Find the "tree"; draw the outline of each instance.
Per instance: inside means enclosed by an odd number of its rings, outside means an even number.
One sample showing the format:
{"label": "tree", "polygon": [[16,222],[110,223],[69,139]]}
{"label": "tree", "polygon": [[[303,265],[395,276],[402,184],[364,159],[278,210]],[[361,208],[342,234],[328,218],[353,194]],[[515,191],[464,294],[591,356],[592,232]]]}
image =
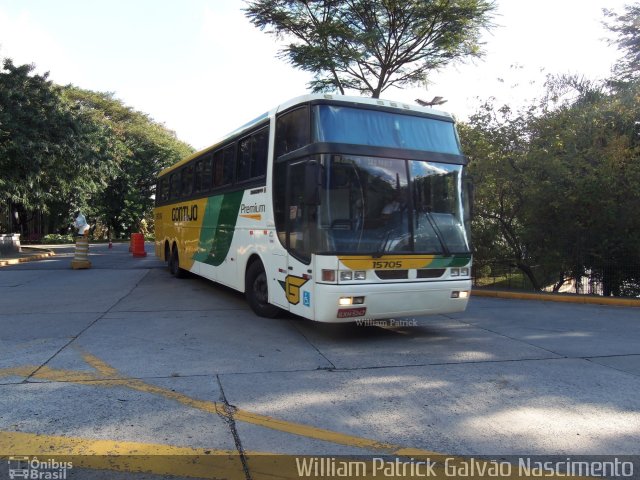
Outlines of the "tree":
{"label": "tree", "polygon": [[517,266],[528,276],[535,288],[552,285],[557,289],[571,278],[579,278],[587,272],[600,279],[605,296],[638,291],[640,284],[638,269],[640,262],[640,216],[635,214],[640,208],[640,143],[635,125],[640,115],[640,82],[630,82],[624,87],[608,92],[603,86],[575,77],[558,77],[548,80],[548,94],[541,102],[515,114],[505,107],[497,110],[489,103],[461,129],[463,146],[471,161],[471,170],[477,185],[478,216],[473,226],[478,260],[503,259]]}
{"label": "tree", "polygon": [[290,42],[280,53],[294,66],[313,73],[315,77],[310,86],[314,92],[337,90],[344,95],[346,89],[354,89],[377,98],[389,87],[425,82],[428,73],[453,61],[481,57],[480,35],[483,30],[491,27],[491,16],[496,7],[493,0],[256,0],[248,2],[245,14],[255,26]]}
{"label": "tree", "polygon": [[622,51],[623,55],[621,59],[616,65],[614,70],[618,79],[625,80],[640,79],[640,3],[625,6],[625,13],[621,14],[617,14],[611,10],[604,10],[606,16],[614,22],[605,25],[609,30],[617,35],[616,39],[609,42],[617,45],[618,49]]}
{"label": "tree", "polygon": [[532,269],[536,262],[532,259],[530,246],[527,240],[527,223],[524,213],[529,199],[527,193],[529,174],[527,166],[529,120],[532,114],[531,109],[514,113],[507,105],[497,109],[490,100],[484,104],[476,114],[472,115],[468,123],[460,123],[459,129],[464,151],[470,162],[470,173],[475,185],[475,215],[473,225],[475,263],[479,264],[496,261],[513,264],[527,275],[534,288],[539,289],[543,286]]}
{"label": "tree", "polygon": [[152,222],[151,214],[154,204],[153,199],[156,177],[159,171],[193,152],[193,148],[177,139],[174,133],[162,125],[152,120],[145,114],[125,105],[111,94],[88,91],[71,86],[63,88],[65,97],[82,111],[106,133],[107,143],[99,147],[107,153],[113,166],[108,175],[102,177],[103,186],[91,201],[90,212],[107,226],[110,234],[119,237],[131,231],[139,231],[143,218],[148,224]]}
{"label": "tree", "polygon": [[19,228],[25,233],[26,225],[36,213],[47,213],[51,232],[68,227],[72,211],[80,209],[92,219],[100,219],[117,236],[138,228],[142,219],[150,223],[156,174],[163,168],[192,153],[193,149],[176,138],[175,134],[143,113],[135,111],[109,94],[87,91],[72,86],[60,87],[49,80],[47,75],[34,75],[34,65],[15,66],[11,60],[5,59],[0,74],[0,204],[10,205],[13,212],[18,212]]}
{"label": "tree", "polygon": [[4,59],[0,77],[0,203],[9,204],[14,212],[18,213],[18,227],[24,227],[29,212],[39,211],[48,212],[53,202],[66,201],[68,210],[80,204],[98,188],[98,179],[104,168],[94,150],[95,140],[100,133],[92,124],[84,122],[81,114],[61,97],[60,88],[48,80],[48,74],[33,75],[34,65],[15,66],[10,59]]}

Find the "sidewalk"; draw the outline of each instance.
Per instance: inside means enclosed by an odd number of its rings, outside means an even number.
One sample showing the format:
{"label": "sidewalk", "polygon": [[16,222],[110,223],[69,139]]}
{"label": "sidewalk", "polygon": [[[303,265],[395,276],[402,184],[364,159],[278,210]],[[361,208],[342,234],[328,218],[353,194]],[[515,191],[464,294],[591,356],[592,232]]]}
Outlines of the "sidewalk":
{"label": "sidewalk", "polygon": [[495,290],[487,288],[473,288],[471,295],[478,297],[488,297],[506,299],[548,301],[568,303],[591,304],[630,307],[640,307],[640,299],[628,297],[607,297],[591,295],[564,294],[554,293]]}
{"label": "sidewalk", "polygon": [[54,251],[40,247],[30,247],[24,246],[20,249],[23,251],[11,254],[7,256],[0,256],[0,267],[45,259],[55,255]]}

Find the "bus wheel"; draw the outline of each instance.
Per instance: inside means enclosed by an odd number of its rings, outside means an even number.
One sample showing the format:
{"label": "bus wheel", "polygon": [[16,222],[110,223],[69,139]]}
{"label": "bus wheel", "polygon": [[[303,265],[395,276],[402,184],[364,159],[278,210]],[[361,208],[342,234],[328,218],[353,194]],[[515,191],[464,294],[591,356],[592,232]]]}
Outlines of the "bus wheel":
{"label": "bus wheel", "polygon": [[245,296],[250,306],[255,313],[261,317],[274,318],[282,311],[277,307],[268,303],[268,284],[267,277],[261,262],[256,261],[251,264],[247,270],[245,280]]}
{"label": "bus wheel", "polygon": [[168,265],[170,273],[177,278],[184,278],[186,275],[186,271],[179,267],[179,256],[177,248],[174,248],[169,259],[169,263]]}

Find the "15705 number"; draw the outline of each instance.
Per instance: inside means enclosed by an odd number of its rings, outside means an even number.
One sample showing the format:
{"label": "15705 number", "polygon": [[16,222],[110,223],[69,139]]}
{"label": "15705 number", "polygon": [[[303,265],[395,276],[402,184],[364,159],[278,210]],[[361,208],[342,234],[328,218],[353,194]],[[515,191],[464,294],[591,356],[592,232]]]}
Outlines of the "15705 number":
{"label": "15705 number", "polygon": [[371,266],[375,269],[389,269],[402,268],[402,261],[373,261]]}

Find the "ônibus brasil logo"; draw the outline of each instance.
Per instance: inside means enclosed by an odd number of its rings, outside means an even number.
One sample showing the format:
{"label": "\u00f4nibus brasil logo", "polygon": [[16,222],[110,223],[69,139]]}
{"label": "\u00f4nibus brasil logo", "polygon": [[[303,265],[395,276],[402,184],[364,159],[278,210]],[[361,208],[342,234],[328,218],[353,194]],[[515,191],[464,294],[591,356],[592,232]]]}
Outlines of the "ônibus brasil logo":
{"label": "\u00f4nibus brasil logo", "polygon": [[49,480],[66,480],[68,471],[73,468],[72,462],[62,462],[52,459],[40,460],[36,457],[31,458],[27,457],[9,457],[8,462],[9,477],[11,480],[18,479]]}

